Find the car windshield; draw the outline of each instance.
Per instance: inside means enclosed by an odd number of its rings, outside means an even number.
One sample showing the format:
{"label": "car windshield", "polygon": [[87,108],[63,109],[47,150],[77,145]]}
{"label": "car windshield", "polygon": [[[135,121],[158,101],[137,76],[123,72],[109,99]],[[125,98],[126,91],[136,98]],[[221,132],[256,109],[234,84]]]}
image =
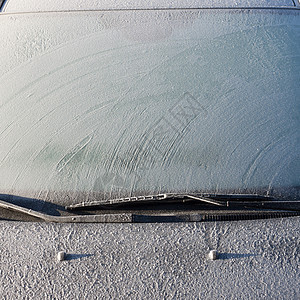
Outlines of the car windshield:
{"label": "car windshield", "polygon": [[1,36],[0,53],[0,193],[40,199],[65,205],[86,201],[163,193],[247,193],[274,196],[281,199],[292,200],[299,199],[299,158],[300,34],[299,10],[285,9],[173,9],[167,10],[143,10],[9,14],[0,15]]}

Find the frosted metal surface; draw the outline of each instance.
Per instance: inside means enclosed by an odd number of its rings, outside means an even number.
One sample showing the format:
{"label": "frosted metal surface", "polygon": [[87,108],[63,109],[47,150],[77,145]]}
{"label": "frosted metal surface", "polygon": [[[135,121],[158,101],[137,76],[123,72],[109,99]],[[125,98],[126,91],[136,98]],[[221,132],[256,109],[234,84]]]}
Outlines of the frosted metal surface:
{"label": "frosted metal surface", "polygon": [[[233,222],[192,223],[184,224],[57,224],[0,221],[0,247],[1,253],[0,293],[3,299],[95,299],[99,298],[110,299],[186,299],[300,299],[299,282],[300,256],[299,250],[300,236],[299,238],[300,222],[299,218],[280,219]],[[218,249],[219,259],[212,262],[207,257],[210,249]],[[66,252],[65,261],[57,262],[57,253],[62,250]]]}
{"label": "frosted metal surface", "polygon": [[179,10],[175,11],[144,11],[17,15],[1,15],[0,22],[2,40],[0,47],[0,192],[49,199],[56,193],[66,196],[55,201],[72,202],[79,197],[91,198],[99,194],[105,198],[135,194],[181,191],[257,190],[271,193],[275,190],[299,185],[299,135],[300,55],[299,12],[254,11],[229,13],[220,11]]}

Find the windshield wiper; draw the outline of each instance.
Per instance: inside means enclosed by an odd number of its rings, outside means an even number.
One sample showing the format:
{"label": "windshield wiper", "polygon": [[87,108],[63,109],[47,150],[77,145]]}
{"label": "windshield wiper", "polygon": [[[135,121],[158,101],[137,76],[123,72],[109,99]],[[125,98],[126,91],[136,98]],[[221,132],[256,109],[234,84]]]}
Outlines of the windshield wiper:
{"label": "windshield wiper", "polygon": [[[296,216],[300,215],[300,201],[283,201],[277,200],[272,197],[253,194],[207,194],[174,193],[168,194],[162,194],[143,196],[129,197],[80,203],[67,206],[66,210],[108,210],[113,213],[126,208],[134,211],[131,215],[133,223],[156,222],[195,222],[218,221],[226,221],[247,220],[277,218]],[[141,205],[146,211],[136,211],[137,205]],[[182,204],[178,209],[173,206],[177,204]],[[164,204],[169,204],[170,207],[165,208]],[[159,211],[153,211],[156,207]]]}
{"label": "windshield wiper", "polygon": [[250,208],[271,209],[294,210],[300,210],[300,206],[298,201],[283,201],[277,200],[272,197],[253,194],[204,194],[167,193],[163,194],[120,198],[115,199],[103,200],[87,202],[83,202],[67,206],[66,209],[69,210],[91,209],[95,208],[110,209],[138,204],[145,204],[143,205],[152,204],[159,205],[165,203],[192,203],[210,205],[217,207],[221,209],[228,208]]}
{"label": "windshield wiper", "polygon": [[196,194],[169,194],[165,193],[165,194],[150,195],[144,196],[140,196],[120,198],[106,200],[102,200],[89,202],[83,202],[67,206],[66,209],[70,210],[77,209],[95,208],[100,207],[104,208],[106,207],[110,208],[115,207],[122,205],[135,204],[146,204],[153,203],[157,204],[168,203],[182,203],[194,201],[205,203],[217,206],[227,206],[227,202],[225,201],[216,200],[210,197],[200,196]]}
{"label": "windshield wiper", "polygon": [[[65,215],[68,211],[63,211],[63,216],[56,216],[41,212],[1,200],[0,201],[0,208],[6,209],[21,213],[47,222],[68,223],[124,223],[159,222],[192,222],[215,221],[225,221],[244,220],[274,218],[280,218],[300,215],[300,201],[279,201],[270,197],[250,194],[176,194],[163,194],[121,198],[102,201],[85,202],[68,206],[65,208],[68,210],[87,210],[91,209],[96,211],[98,207],[106,213],[80,214]],[[135,210],[135,204],[145,204],[146,210],[140,211]],[[159,208],[159,211],[147,210],[147,206],[151,205]],[[130,212],[124,211],[119,212],[118,209],[124,210],[125,205],[130,207]],[[164,204],[171,205],[167,209],[161,208]],[[180,208],[173,209],[177,204],[181,204]]]}

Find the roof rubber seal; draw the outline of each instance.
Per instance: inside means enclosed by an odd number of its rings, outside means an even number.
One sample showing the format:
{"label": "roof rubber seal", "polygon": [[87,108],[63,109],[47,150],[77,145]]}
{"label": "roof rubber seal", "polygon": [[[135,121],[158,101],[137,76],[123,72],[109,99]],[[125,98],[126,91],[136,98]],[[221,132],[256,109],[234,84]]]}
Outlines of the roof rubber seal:
{"label": "roof rubber seal", "polygon": [[0,13],[1,13],[7,1],[8,0],[0,0]]}

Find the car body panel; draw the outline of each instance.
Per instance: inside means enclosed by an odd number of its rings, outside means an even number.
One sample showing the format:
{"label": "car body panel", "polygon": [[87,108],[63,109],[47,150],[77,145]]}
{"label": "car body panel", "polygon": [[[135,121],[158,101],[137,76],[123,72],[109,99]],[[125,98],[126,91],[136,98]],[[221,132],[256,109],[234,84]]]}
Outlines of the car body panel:
{"label": "car body panel", "polygon": [[[60,224],[6,222],[0,221],[0,267],[0,293],[3,298],[32,299],[175,299],[299,299],[299,271],[300,261],[299,241],[300,217],[296,218],[248,221],[174,224]],[[212,261],[208,259],[208,252],[213,249],[217,249],[219,255],[217,260]],[[56,257],[59,250],[66,253],[65,260],[59,262]]]}

